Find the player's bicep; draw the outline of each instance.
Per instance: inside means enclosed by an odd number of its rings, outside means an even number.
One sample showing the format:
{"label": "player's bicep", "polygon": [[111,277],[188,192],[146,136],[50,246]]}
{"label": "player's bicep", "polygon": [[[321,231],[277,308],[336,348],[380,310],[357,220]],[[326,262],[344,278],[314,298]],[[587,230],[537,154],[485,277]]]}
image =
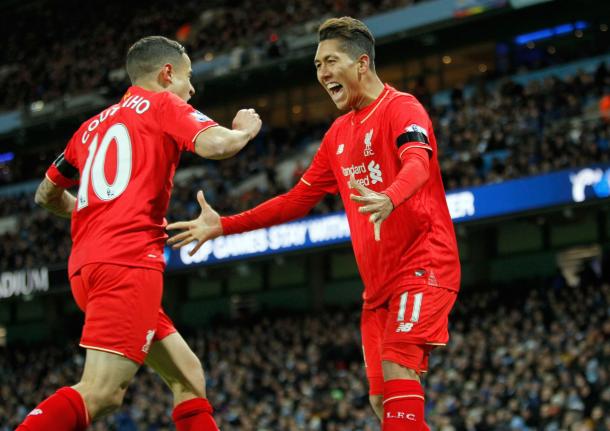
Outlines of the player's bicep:
{"label": "player's bicep", "polygon": [[285,197],[288,205],[296,206],[303,209],[305,214],[318,204],[327,193],[323,188],[313,187],[301,179],[290,191],[285,194]]}
{"label": "player's bicep", "polygon": [[398,156],[402,159],[406,151],[411,148],[420,148],[427,151],[430,158],[434,151],[432,144],[432,129],[431,122],[427,113],[421,104],[415,99],[411,97],[399,97],[392,102],[388,116],[390,123],[390,128],[395,143]]}
{"label": "player's bicep", "polygon": [[230,142],[236,138],[235,133],[237,132],[218,125],[213,126],[201,131],[195,138],[194,152],[201,157],[216,160],[225,159],[224,155],[229,147]]}
{"label": "player's bicep", "polygon": [[309,168],[303,175],[300,180],[301,183],[313,190],[320,190],[324,194],[328,193],[333,194],[338,193],[338,186],[335,178],[331,171],[324,171],[320,172],[319,170]]}
{"label": "player's bicep", "polygon": [[335,194],[338,192],[338,187],[337,182],[327,157],[327,154],[325,146],[323,142],[314,157],[311,164],[300,179],[300,182],[313,189],[318,189],[324,194],[328,193]]}

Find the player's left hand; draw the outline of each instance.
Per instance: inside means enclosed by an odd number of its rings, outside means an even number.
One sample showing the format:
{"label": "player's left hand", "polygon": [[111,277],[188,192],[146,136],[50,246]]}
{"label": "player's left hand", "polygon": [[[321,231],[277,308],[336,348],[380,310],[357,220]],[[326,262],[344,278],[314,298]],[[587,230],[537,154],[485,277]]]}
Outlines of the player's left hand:
{"label": "player's left hand", "polygon": [[371,213],[369,221],[375,225],[375,238],[378,242],[380,239],[380,225],[390,214],[394,208],[394,207],[389,197],[385,194],[376,192],[357,182],[354,175],[350,175],[349,187],[359,194],[350,194],[350,199],[361,204],[359,211],[361,213]]}

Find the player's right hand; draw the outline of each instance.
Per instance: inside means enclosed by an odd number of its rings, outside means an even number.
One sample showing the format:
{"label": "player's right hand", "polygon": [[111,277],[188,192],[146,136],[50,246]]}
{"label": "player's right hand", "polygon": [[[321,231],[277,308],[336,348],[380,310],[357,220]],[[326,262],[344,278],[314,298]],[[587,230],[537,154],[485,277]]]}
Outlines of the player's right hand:
{"label": "player's right hand", "polygon": [[356,181],[354,174],[351,174],[348,184],[349,188],[354,190],[359,194],[350,194],[350,199],[362,205],[357,209],[361,213],[370,213],[369,221],[374,224],[374,236],[376,242],[381,240],[380,234],[381,224],[390,214],[394,208],[392,203],[389,197],[383,193],[379,193],[369,189]]}
{"label": "player's right hand", "polygon": [[202,190],[197,193],[197,199],[201,207],[201,213],[196,219],[189,221],[181,221],[169,224],[166,228],[168,231],[173,230],[183,231],[168,239],[167,243],[174,249],[178,249],[197,240],[197,245],[188,253],[193,256],[206,241],[222,235],[223,231],[219,215],[206,201]]}
{"label": "player's right hand", "polygon": [[233,130],[240,130],[248,134],[251,140],[258,134],[262,126],[262,122],[258,113],[253,109],[240,109],[237,113],[233,120],[232,125]]}

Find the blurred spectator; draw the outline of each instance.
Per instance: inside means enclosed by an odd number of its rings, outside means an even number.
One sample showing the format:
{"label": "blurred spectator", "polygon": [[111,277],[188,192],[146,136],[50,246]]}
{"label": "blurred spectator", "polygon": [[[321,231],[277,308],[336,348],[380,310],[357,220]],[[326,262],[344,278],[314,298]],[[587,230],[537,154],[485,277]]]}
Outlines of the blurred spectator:
{"label": "blurred spectator", "polygon": [[[610,162],[610,122],[604,122],[598,116],[586,117],[587,106],[595,102],[600,90],[596,83],[601,75],[599,67],[595,74],[580,73],[563,81],[552,77],[523,86],[508,80],[493,90],[478,89],[471,97],[466,97],[461,89],[454,90],[449,106],[433,106],[430,111],[439,144],[439,160],[446,190],[475,186],[574,167]],[[279,161],[301,154],[307,144],[321,139],[329,123],[309,124],[302,123],[289,128],[264,129],[254,141],[235,157],[221,162],[202,162],[186,154],[180,167],[204,166],[182,180],[177,179],[167,216],[168,220],[190,219],[198,215],[199,209],[194,198],[197,190],[204,189],[209,202],[222,214],[235,213],[252,207],[292,186],[298,180],[303,168],[298,162],[288,184],[281,182],[275,169]],[[0,217],[17,216],[17,233],[0,234],[0,270],[54,264],[65,265],[69,251],[69,221],[55,219],[34,207],[31,195],[0,199]],[[8,169],[7,176],[22,179],[40,178],[59,150],[17,155]],[[341,210],[343,203],[335,196],[329,195],[314,209],[314,213],[324,213]],[[261,175],[265,178],[256,187],[234,194],[240,184],[256,175]],[[44,230],[44,244],[39,246],[40,238],[35,235]]]}
{"label": "blurred spectator", "polygon": [[[20,5],[3,5],[0,14],[0,33],[4,48],[0,53],[0,111],[26,107],[37,100],[47,102],[84,93],[98,91],[117,95],[127,86],[125,73],[114,73],[123,68],[125,55],[129,46],[142,36],[158,34],[183,41],[194,61],[210,58],[239,46],[248,47],[244,52],[264,52],[267,57],[281,57],[285,50],[282,36],[309,21],[320,20],[329,14],[361,17],[412,4],[415,0],[321,1],[293,1],[273,0],[262,3],[251,0],[209,3],[198,0],[169,3],[156,0],[149,1],[135,0],[127,3],[90,0],[86,9],[78,0],[40,0]],[[248,61],[240,58],[235,68]],[[113,17],[109,21],[100,17]]]}
{"label": "blurred spectator", "polygon": [[599,105],[600,116],[606,123],[610,122],[610,86],[606,86],[604,89],[604,93],[600,100]]}
{"label": "blurred spectator", "polygon": [[540,81],[532,81],[525,87],[508,80],[494,90],[480,88],[469,98],[465,98],[460,88],[453,91],[450,106],[434,106],[430,111],[436,127],[441,156],[441,169],[447,189],[473,186],[542,173],[609,160],[608,147],[609,123],[601,121],[596,117],[587,118],[587,107],[594,102],[600,89],[597,85],[595,75],[581,72],[575,76],[562,80],[552,76]]}
{"label": "blurred spectator", "polygon": [[[427,392],[427,416],[432,431],[509,430],[576,430],[599,431],[610,429],[610,312],[610,288],[608,284],[556,290],[544,286],[536,290],[527,290],[519,284],[460,294],[453,317],[452,339],[448,347],[434,352],[429,374],[423,379]],[[247,321],[219,322],[186,338],[207,367],[207,394],[216,408],[216,418],[222,431],[375,431],[380,428],[368,405],[359,340],[358,309],[330,310],[318,314],[274,316],[269,313]],[[0,393],[4,402],[0,405],[0,431],[10,431],[37,401],[66,382],[74,380],[83,362],[82,353],[74,343],[69,346],[40,346],[3,348],[0,355]],[[171,399],[159,378],[144,368],[136,378],[120,411],[94,426],[92,430],[170,430]]]}

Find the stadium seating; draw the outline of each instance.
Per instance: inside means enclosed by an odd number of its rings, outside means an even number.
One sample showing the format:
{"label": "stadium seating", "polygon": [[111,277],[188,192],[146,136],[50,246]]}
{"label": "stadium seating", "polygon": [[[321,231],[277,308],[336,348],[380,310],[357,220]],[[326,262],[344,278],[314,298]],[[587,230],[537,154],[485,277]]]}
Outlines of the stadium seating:
{"label": "stadium seating", "polygon": [[[250,0],[240,0],[229,7],[192,0],[169,4],[156,0],[152,2],[135,1],[124,4],[93,0],[85,10],[78,1],[59,2],[47,1],[31,2],[10,12],[7,5],[0,15],[0,32],[5,48],[0,54],[0,111],[26,107],[33,102],[41,100],[46,102],[83,93],[101,91],[105,93],[114,92],[126,85],[126,74],[114,72],[122,69],[127,48],[139,37],[150,34],[160,34],[181,40],[185,44],[193,59],[202,59],[205,54],[213,55],[246,45],[263,57],[282,55],[281,48],[275,41],[277,35],[294,31],[295,25],[314,20],[318,21],[329,14],[363,16],[411,4],[415,0],[398,0],[343,2],[331,0],[290,2],[270,1],[263,6]],[[100,16],[113,17],[112,21],[100,20]],[[246,14],[247,10],[257,10],[257,15]],[[66,9],[74,12],[66,15]]]}
{"label": "stadium seating", "polygon": [[[602,431],[610,428],[610,373],[607,366],[610,356],[610,285],[594,278],[591,284],[573,288],[557,279],[539,285],[540,289],[527,289],[519,285],[496,286],[493,290],[462,292],[452,316],[452,340],[448,347],[433,353],[430,372],[425,378],[428,423],[436,430],[573,430]],[[186,337],[207,368],[207,388],[220,428],[226,431],[331,431],[370,431],[379,429],[370,409],[362,364],[358,326],[359,309],[325,311],[321,314],[260,316],[241,322],[220,322]],[[62,385],[76,380],[83,362],[82,352],[73,344],[22,347],[0,350],[0,393],[4,401],[0,406],[0,431],[9,431],[36,402]],[[92,429],[133,430],[170,430],[171,397],[159,378],[147,370],[142,370],[129,390],[124,408]]]}
{"label": "stadium seating", "polygon": [[[597,103],[610,78],[605,65],[600,64],[597,71],[559,79],[550,75],[523,85],[508,79],[491,89],[482,87],[466,98],[458,89],[453,92],[451,103],[435,105],[429,108],[437,136],[441,169],[447,190],[490,183],[610,160],[610,123],[599,116]],[[302,125],[291,130],[283,129],[266,130],[237,157],[218,163],[203,163],[194,157],[185,157],[181,166],[188,168],[179,171],[167,219],[175,220],[195,217],[199,210],[194,198],[197,190],[204,189],[209,202],[222,214],[234,213],[251,207],[286,190],[298,180],[304,164],[297,164],[293,175],[279,179],[275,168],[280,160],[301,156],[308,142],[318,142],[328,125],[323,123]],[[69,222],[54,219],[33,206],[31,193],[13,197],[1,197],[0,217],[11,214],[19,228],[0,233],[2,246],[0,250],[0,268],[17,269],[30,265],[57,264],[65,263],[69,252]],[[339,210],[343,206],[337,197],[328,197],[314,212],[321,213]],[[25,170],[42,175],[53,155],[42,154],[37,169]],[[243,182],[255,175],[263,177],[256,187],[241,187]],[[34,246],[42,239],[36,235],[42,230],[47,233],[43,247]],[[24,260],[24,250],[31,250]]]}
{"label": "stadium seating", "polygon": [[[597,240],[599,252],[607,254],[610,220],[606,207],[582,221],[571,207],[558,216],[569,230],[538,229],[539,217],[534,228],[524,229],[525,223],[498,230],[498,246],[510,244],[483,272],[501,282],[475,287],[486,275],[468,280],[478,268],[478,251],[463,250],[464,288],[451,315],[451,344],[433,354],[429,373],[424,378],[428,422],[432,431],[608,431],[610,425],[610,274],[605,265],[588,268],[577,287],[570,287],[563,277],[515,283],[541,261],[550,275],[562,248]],[[428,0],[342,0],[170,2],[136,0],[122,3],[90,0],[85,8],[75,0],[40,0],[19,2],[10,0],[0,6],[0,32],[4,45],[0,53],[0,114],[28,117],[39,100],[51,111],[76,96],[110,100],[118,99],[128,84],[123,66],[126,47],[143,34],[162,34],[183,42],[195,64],[230,56],[233,70],[288,56],[287,42],[310,34],[325,17],[347,15],[361,18]],[[606,39],[600,40],[609,25],[589,20],[591,31],[562,37],[600,37],[598,44],[575,44],[576,52],[553,56],[551,62],[511,63],[510,68],[500,68],[501,58],[496,58],[496,70],[478,74],[464,85],[430,94],[423,83],[416,90],[434,122],[445,189],[455,190],[610,161],[610,78]],[[380,427],[369,406],[359,333],[359,304],[343,309],[328,304],[345,304],[359,295],[352,254],[343,254],[351,265],[345,274],[332,274],[340,288],[320,302],[339,295],[342,301],[329,301],[324,311],[304,313],[260,306],[255,314],[239,318],[215,317],[207,327],[178,327],[206,368],[207,389],[220,429],[230,431],[378,431]],[[332,120],[301,124],[279,128],[264,126],[259,136],[234,158],[217,163],[184,154],[177,175],[167,218],[171,221],[195,217],[199,210],[194,193],[203,188],[208,201],[223,215],[242,211],[287,190],[298,180]],[[70,312],[69,304],[56,299],[68,292],[50,291],[48,296],[8,298],[0,326],[0,431],[11,431],[41,399],[78,379],[85,359],[76,339],[48,339],[45,344],[24,345],[12,338],[14,319],[24,324],[17,330],[32,331],[26,305],[44,308],[50,334]],[[71,248],[69,221],[55,217],[34,204],[32,192],[65,142],[46,142],[43,150],[14,138],[14,159],[0,166],[0,273],[43,266],[64,270]],[[128,391],[123,408],[91,426],[91,430],[154,431],[174,430],[170,394],[159,377],[144,367]],[[188,312],[205,304],[238,299],[230,283],[213,279],[215,267],[199,267],[187,275],[173,273],[167,278],[185,288],[169,299],[178,322],[195,325]],[[391,46],[403,36],[410,56],[430,49],[430,60],[441,60],[442,37],[432,29],[378,39]],[[539,232],[540,248],[533,254],[512,237],[530,232]],[[337,196],[329,196],[312,211],[316,214],[340,210],[343,205]],[[268,283],[263,294],[291,296],[289,285]],[[194,288],[208,291],[213,283],[221,297],[202,296],[185,305]],[[595,223],[592,236],[585,238],[572,225]],[[248,266],[239,262],[229,270],[249,274],[237,277],[238,282],[250,276]],[[404,64],[400,84],[416,79]],[[458,241],[472,232],[458,225]],[[512,42],[482,37],[498,47]],[[65,337],[73,337],[79,326],[71,322],[72,327]],[[476,16],[455,19],[477,24]],[[43,126],[56,127],[52,114]],[[252,291],[245,290],[241,298],[246,304]],[[474,2],[512,5],[527,2]],[[188,277],[197,278],[197,283],[182,283]],[[443,81],[444,66],[440,66],[438,80]],[[218,309],[207,307],[206,318]]]}

